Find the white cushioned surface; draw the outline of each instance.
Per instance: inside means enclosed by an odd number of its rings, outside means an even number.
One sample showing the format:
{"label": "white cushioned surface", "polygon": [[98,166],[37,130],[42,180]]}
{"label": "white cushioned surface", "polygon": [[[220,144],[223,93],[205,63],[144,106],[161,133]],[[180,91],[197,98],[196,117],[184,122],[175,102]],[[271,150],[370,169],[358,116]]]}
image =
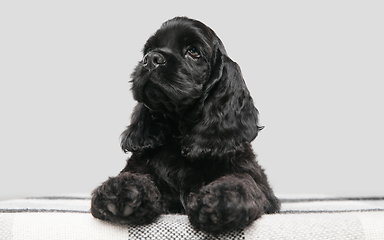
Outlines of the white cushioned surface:
{"label": "white cushioned surface", "polygon": [[41,240],[72,239],[112,240],[127,239],[368,239],[384,239],[384,197],[360,198],[288,198],[282,199],[282,210],[280,214],[265,215],[253,223],[250,227],[219,235],[215,237],[196,231],[190,226],[187,215],[163,215],[154,223],[144,226],[124,226],[116,225],[93,218],[89,212],[90,204],[90,197],[44,197],[35,198],[0,201],[0,240],[17,239],[37,239]]}

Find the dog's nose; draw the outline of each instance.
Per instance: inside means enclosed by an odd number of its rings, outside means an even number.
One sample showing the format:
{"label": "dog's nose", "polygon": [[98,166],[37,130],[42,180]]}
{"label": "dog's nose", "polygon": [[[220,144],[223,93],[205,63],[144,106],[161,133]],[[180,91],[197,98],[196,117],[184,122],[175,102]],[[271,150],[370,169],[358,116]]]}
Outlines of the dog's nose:
{"label": "dog's nose", "polygon": [[142,64],[143,64],[143,66],[151,70],[163,65],[165,65],[166,61],[163,55],[159,53],[155,52],[149,52],[144,56]]}

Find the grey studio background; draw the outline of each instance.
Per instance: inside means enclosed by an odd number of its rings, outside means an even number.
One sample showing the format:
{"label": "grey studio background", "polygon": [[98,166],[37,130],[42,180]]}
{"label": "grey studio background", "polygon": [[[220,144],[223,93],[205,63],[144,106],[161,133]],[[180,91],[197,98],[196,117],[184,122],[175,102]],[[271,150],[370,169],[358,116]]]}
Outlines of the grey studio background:
{"label": "grey studio background", "polygon": [[278,195],[301,194],[318,194],[334,196],[363,196],[384,195],[383,152],[384,120],[383,106],[384,56],[384,3],[380,1],[296,1],[152,1],[78,1],[1,1],[0,6],[0,104],[1,108],[0,129],[0,199],[23,197],[58,195],[72,193],[88,193],[110,176],[116,176],[124,166],[127,157],[119,147],[119,135],[129,123],[134,102],[130,90],[129,77],[134,67],[141,58],[141,49],[147,38],[159,28],[162,22],[175,16],[186,16],[200,20],[215,30],[224,43],[230,57],[240,65],[245,79],[260,113],[261,124],[267,126],[253,143],[260,164],[265,168],[271,183]]}

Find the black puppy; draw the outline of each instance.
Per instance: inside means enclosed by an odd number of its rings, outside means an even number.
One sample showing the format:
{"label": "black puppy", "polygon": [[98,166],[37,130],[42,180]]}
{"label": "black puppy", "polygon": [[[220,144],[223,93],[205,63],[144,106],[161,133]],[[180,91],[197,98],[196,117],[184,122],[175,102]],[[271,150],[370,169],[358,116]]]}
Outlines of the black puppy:
{"label": "black puppy", "polygon": [[138,224],[151,223],[162,213],[187,213],[191,223],[196,229],[216,234],[224,231],[247,226],[264,213],[274,213],[279,211],[280,205],[268,183],[266,175],[257,162],[250,143],[262,128],[258,124],[258,112],[243,79],[239,66],[229,58],[221,41],[209,27],[198,21],[182,17],[178,17],[165,22],[160,28],[146,43],[143,50],[144,56],[132,74],[132,90],[134,99],[138,101],[132,116],[131,123],[123,133],[121,139],[121,146],[124,151],[133,153],[125,167],[118,176],[109,179],[93,191],[91,211],[94,217],[117,223]]}

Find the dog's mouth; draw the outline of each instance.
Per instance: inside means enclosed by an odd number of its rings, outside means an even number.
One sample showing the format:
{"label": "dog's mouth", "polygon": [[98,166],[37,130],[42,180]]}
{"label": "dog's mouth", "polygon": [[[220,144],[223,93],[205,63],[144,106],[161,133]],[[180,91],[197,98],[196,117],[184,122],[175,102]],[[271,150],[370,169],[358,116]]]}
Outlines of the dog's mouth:
{"label": "dog's mouth", "polygon": [[149,110],[167,113],[172,115],[177,114],[182,114],[193,105],[198,98],[200,98],[202,90],[191,81],[187,82],[179,77],[174,73],[161,71],[157,70],[158,71],[146,72],[140,72],[133,81],[132,91],[134,96],[134,99],[144,104]]}
{"label": "dog's mouth", "polygon": [[144,87],[143,92],[143,93],[145,97],[143,100],[144,105],[149,109],[153,111],[163,111],[164,108],[170,112],[174,112],[175,111],[177,107],[168,96],[166,93],[165,93],[158,87],[154,84],[149,81]]}

